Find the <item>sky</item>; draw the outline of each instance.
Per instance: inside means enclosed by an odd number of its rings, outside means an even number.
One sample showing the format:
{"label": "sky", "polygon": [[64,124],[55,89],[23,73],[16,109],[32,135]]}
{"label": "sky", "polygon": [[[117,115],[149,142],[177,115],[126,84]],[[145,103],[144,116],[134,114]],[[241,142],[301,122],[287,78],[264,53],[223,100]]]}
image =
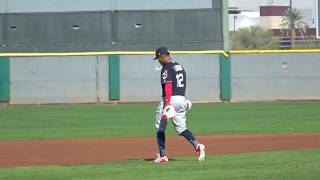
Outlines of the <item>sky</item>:
{"label": "sky", "polygon": [[[241,7],[241,9],[256,10],[258,10],[259,6],[263,6],[268,5],[268,3],[269,1],[273,1],[273,5],[289,5],[291,0],[229,0],[229,6],[231,7],[235,6],[237,7]],[[316,0],[292,0],[292,3],[293,7],[296,7],[300,9],[314,9]]]}
{"label": "sky", "polygon": [[[259,12],[259,7],[262,6],[267,6],[269,2],[269,5],[273,5],[277,6],[280,5],[289,6],[290,2],[290,0],[229,0],[229,7],[237,7],[241,10],[251,10]],[[302,10],[305,16],[304,20],[310,27],[314,27],[316,26],[315,21],[316,23],[316,1],[318,0],[292,0],[292,4],[294,8],[297,8]],[[229,27],[231,28],[235,28],[233,27],[233,23],[229,21]],[[238,23],[240,22],[238,19]],[[270,2],[274,2],[272,3],[270,3]]]}
{"label": "sky", "polygon": [[[269,1],[274,2],[269,4],[271,5],[285,5],[289,6],[290,2],[290,0],[229,0],[229,7],[239,7],[239,9],[244,10],[250,10],[259,11],[259,6],[267,6]],[[318,0],[292,0],[292,5],[294,8],[303,9],[307,9],[312,10],[312,15],[310,13],[309,15],[305,14],[305,18],[306,16],[313,16],[311,17],[307,17],[310,19],[316,19],[316,1]]]}

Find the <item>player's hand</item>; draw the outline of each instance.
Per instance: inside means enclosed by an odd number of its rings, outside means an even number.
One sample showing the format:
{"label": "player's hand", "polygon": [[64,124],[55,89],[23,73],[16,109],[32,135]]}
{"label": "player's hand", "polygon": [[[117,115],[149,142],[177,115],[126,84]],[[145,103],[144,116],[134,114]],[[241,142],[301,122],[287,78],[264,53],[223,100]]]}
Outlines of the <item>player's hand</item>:
{"label": "player's hand", "polygon": [[186,100],[187,110],[191,110],[192,104],[192,103],[190,100]]}
{"label": "player's hand", "polygon": [[172,118],[176,115],[176,112],[173,106],[171,105],[166,105],[164,109],[163,108],[163,112],[162,119],[166,119],[165,120]]}
{"label": "player's hand", "polygon": [[164,113],[161,118],[163,120],[168,120],[168,118]]}

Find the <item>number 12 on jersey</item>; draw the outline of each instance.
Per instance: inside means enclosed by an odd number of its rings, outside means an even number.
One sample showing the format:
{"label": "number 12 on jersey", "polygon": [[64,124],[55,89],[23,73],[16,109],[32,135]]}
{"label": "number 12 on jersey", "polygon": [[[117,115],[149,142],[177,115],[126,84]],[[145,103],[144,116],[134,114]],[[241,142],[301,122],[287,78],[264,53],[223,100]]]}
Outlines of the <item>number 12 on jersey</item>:
{"label": "number 12 on jersey", "polygon": [[177,87],[184,87],[183,81],[184,79],[183,73],[180,73],[176,75],[177,83]]}

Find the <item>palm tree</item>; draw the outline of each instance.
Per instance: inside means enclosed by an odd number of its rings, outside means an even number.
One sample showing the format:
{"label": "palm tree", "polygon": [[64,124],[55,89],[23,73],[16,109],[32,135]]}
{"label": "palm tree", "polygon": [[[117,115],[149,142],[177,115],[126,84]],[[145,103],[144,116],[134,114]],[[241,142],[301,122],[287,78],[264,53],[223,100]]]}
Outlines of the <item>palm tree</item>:
{"label": "palm tree", "polygon": [[281,25],[280,23],[281,31],[281,36],[285,35],[286,36],[291,36],[291,48],[293,49],[295,44],[296,30],[303,36],[305,33],[306,35],[306,28],[307,24],[302,20],[304,17],[302,13],[299,9],[295,8],[291,9],[290,7],[289,9],[285,11],[281,20]]}

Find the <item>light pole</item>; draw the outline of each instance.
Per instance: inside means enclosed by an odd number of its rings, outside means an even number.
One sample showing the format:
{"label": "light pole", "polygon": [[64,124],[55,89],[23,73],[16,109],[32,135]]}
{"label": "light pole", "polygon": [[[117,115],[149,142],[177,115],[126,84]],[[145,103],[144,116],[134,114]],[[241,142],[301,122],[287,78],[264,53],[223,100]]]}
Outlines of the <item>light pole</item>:
{"label": "light pole", "polygon": [[236,30],[236,21],[237,17],[238,16],[234,15],[234,33]]}

